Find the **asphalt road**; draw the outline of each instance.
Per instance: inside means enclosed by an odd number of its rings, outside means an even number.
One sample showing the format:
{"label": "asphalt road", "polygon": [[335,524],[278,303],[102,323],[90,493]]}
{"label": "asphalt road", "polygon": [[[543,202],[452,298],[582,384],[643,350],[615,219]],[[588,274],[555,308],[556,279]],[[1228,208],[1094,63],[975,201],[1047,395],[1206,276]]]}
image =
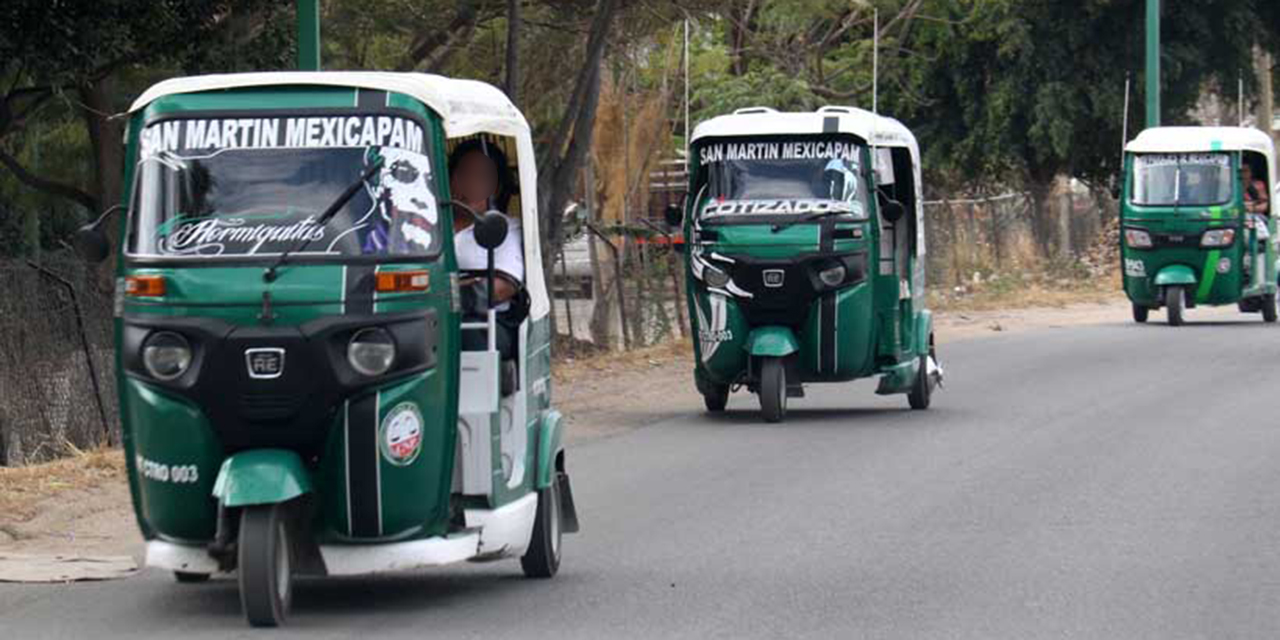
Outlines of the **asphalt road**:
{"label": "asphalt road", "polygon": [[811,388],[782,426],[758,423],[754,398],[734,395],[725,417],[691,415],[577,447],[569,455],[584,533],[567,539],[562,573],[552,581],[524,580],[513,561],[388,577],[301,581],[290,628],[264,635],[243,626],[234,581],[180,586],[156,571],[122,582],[52,586],[0,586],[0,636],[7,638],[182,638],[276,637],[337,638],[779,638],[1280,638],[1280,370],[1276,366],[1280,328],[1228,314],[1229,322],[1181,327],[1111,325],[1027,332],[943,345],[948,382],[930,412],[907,412],[905,397],[876,398],[871,382]]}

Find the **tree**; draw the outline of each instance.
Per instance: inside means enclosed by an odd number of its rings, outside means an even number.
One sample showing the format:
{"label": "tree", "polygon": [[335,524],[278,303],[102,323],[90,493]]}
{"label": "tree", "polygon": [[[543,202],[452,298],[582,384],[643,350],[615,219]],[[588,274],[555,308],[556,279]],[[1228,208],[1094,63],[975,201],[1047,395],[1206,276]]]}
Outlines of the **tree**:
{"label": "tree", "polygon": [[[922,109],[903,102],[908,119],[925,144],[931,165],[967,184],[1002,180],[1027,187],[1035,201],[1037,238],[1047,254],[1055,228],[1046,204],[1052,182],[1058,175],[1073,175],[1095,184],[1107,183],[1118,171],[1126,76],[1139,86],[1143,49],[1143,0],[1088,0],[1079,3],[999,0],[974,4],[976,12],[967,20],[931,25],[920,41],[940,62],[927,67],[918,90],[930,100]],[[1187,113],[1208,81],[1233,82],[1239,71],[1248,68],[1257,16],[1249,0],[1211,0],[1197,3],[1169,3],[1163,23],[1163,101],[1166,124],[1188,123]],[[1144,95],[1136,91],[1133,105],[1140,105]]]}
{"label": "tree", "polygon": [[[11,0],[0,5],[0,127],[0,177],[6,174],[31,190],[74,203],[93,213],[120,201],[123,154],[121,121],[111,116],[125,108],[129,98],[141,88],[122,90],[121,85],[139,75],[139,70],[178,67],[189,73],[212,67],[223,71],[232,59],[245,59],[253,67],[271,66],[271,54],[284,58],[275,13],[291,8],[292,1],[255,2],[251,0],[162,2],[143,0],[106,0],[90,4],[42,0]],[[91,179],[74,179],[75,167],[57,167],[36,171],[21,160],[25,149],[41,142],[25,136],[43,122],[45,130],[69,118],[80,119],[86,135]],[[252,45],[267,41],[264,55]]]}

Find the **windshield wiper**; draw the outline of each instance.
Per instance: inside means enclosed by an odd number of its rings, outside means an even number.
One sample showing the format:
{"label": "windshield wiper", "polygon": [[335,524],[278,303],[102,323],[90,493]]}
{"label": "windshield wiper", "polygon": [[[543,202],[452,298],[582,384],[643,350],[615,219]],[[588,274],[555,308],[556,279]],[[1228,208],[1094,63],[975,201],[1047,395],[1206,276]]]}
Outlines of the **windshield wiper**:
{"label": "windshield wiper", "polygon": [[773,233],[777,233],[794,225],[814,220],[829,215],[835,214],[850,213],[847,211],[834,208],[826,210],[817,211],[802,215],[790,220],[772,225],[771,230]]}
{"label": "windshield wiper", "polygon": [[[322,229],[356,194],[363,185],[383,164],[383,159],[379,158],[363,171],[358,180],[354,182],[343,191],[339,196],[321,215],[315,222]],[[291,247],[283,252],[279,256],[263,273],[264,282],[271,283],[276,279],[278,268],[284,264],[290,255],[305,248],[311,241],[313,236],[307,234],[302,237]]]}

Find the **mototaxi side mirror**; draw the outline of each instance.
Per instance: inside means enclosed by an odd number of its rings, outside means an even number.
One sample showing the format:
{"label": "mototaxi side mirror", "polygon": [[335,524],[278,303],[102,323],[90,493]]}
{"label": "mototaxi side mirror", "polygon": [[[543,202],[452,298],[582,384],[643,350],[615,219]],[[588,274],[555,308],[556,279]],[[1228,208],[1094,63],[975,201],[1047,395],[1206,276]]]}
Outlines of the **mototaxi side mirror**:
{"label": "mototaxi side mirror", "polygon": [[667,204],[664,210],[664,218],[666,223],[672,227],[677,227],[681,226],[683,219],[683,211],[681,206],[676,204]]}
{"label": "mototaxi side mirror", "polygon": [[1115,181],[1110,187],[1109,191],[1112,198],[1117,200],[1121,198],[1122,193],[1122,189],[1120,181]]}
{"label": "mototaxi side mirror", "polygon": [[75,235],[75,246],[82,258],[88,262],[99,263],[105,260],[110,253],[111,247],[110,243],[104,232],[94,224],[86,224],[78,229]]}
{"label": "mototaxi side mirror", "polygon": [[482,248],[489,251],[494,250],[505,242],[509,230],[507,218],[494,209],[476,217],[475,223],[474,236],[477,244]]}
{"label": "mototaxi side mirror", "polygon": [[79,228],[76,233],[74,239],[75,246],[82,258],[91,263],[99,263],[107,258],[111,250],[111,245],[106,235],[101,229],[104,222],[115,212],[122,209],[122,205],[114,205],[103,212],[93,221]]}
{"label": "mototaxi side mirror", "polygon": [[890,223],[896,223],[904,217],[906,211],[904,205],[899,201],[893,199],[885,198],[881,200],[881,213],[884,219]]}

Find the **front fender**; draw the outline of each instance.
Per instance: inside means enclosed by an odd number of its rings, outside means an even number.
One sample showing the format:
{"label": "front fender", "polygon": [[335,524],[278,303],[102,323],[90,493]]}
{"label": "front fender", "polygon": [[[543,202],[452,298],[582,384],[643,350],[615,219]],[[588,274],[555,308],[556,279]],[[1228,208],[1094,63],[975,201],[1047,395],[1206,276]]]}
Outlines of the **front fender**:
{"label": "front fender", "polygon": [[765,326],[755,328],[750,331],[745,348],[751,356],[774,357],[784,357],[799,351],[799,343],[794,333],[790,328],[778,326]]}
{"label": "front fender", "polygon": [[562,447],[563,422],[561,414],[555,410],[549,410],[545,416],[539,433],[538,444],[537,473],[535,479],[535,486],[539,489],[549,487],[555,478],[556,468],[556,458]]}
{"label": "front fender", "polygon": [[916,322],[915,345],[917,354],[928,354],[930,347],[930,339],[932,335],[932,312],[929,310],[922,310],[916,314]]}
{"label": "front fender", "polygon": [[281,503],[313,491],[312,482],[298,454],[284,449],[260,449],[242,452],[227,458],[222,464],[213,488],[213,496],[226,507],[237,507],[264,504]]}
{"label": "front fender", "polygon": [[1183,285],[1193,285],[1197,284],[1197,278],[1193,269],[1184,265],[1171,265],[1163,268],[1157,273],[1153,281],[1156,286]]}

